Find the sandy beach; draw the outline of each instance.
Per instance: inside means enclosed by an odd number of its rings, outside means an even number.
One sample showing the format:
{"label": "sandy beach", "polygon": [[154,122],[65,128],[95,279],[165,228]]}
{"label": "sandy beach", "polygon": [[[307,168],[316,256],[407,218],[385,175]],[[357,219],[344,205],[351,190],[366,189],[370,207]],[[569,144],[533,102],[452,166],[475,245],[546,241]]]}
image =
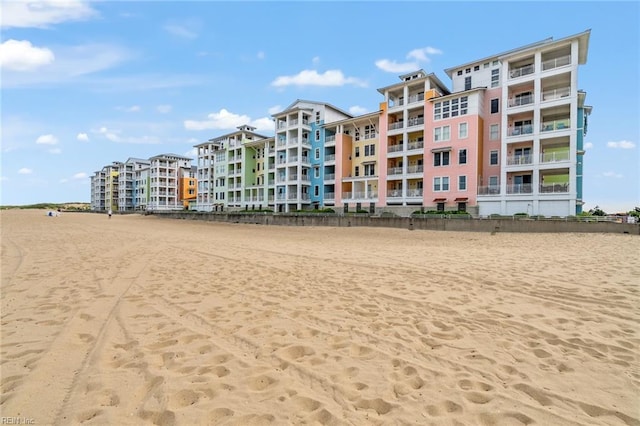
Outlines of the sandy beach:
{"label": "sandy beach", "polygon": [[640,425],[640,236],[618,234],[527,234],[442,232],[371,228],[280,227],[173,220],[148,216],[64,213],[59,217],[47,217],[44,211],[1,211],[1,416],[33,424],[164,425]]}

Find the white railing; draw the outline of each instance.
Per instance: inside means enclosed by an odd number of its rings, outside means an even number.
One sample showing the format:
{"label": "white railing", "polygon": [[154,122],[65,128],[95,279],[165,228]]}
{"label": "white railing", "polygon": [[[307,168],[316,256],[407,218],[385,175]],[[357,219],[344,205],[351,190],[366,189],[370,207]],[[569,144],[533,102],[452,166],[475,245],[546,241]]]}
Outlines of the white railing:
{"label": "white railing", "polygon": [[402,189],[398,189],[394,190],[388,190],[387,193],[387,197],[390,198],[398,198],[402,197]]}
{"label": "white railing", "polygon": [[569,55],[565,55],[567,56],[563,56],[543,61],[542,66],[543,71],[544,71],[564,66],[571,64],[571,56]]}
{"label": "white railing", "polygon": [[325,162],[328,162],[335,161],[335,154],[329,154],[325,155]]}
{"label": "white railing", "polygon": [[423,189],[407,189],[407,197],[421,197],[423,194]]}
{"label": "white railing", "polygon": [[388,169],[388,175],[399,175],[403,174],[403,167],[393,167]]}
{"label": "white railing", "polygon": [[297,119],[291,119],[293,120],[289,120],[289,126],[294,126],[298,124],[299,122],[299,120]]}
{"label": "white railing", "polygon": [[331,192],[325,192],[324,195],[324,200],[335,200],[335,193]]}
{"label": "white railing", "polygon": [[550,131],[563,130],[569,129],[570,125],[570,121],[567,117],[566,119],[562,119],[549,121],[543,121],[541,128],[541,132],[546,132]]}
{"label": "white railing", "polygon": [[408,150],[412,150],[423,149],[424,147],[424,142],[422,141],[416,141],[414,142],[409,142],[408,145]]}
{"label": "white railing", "polygon": [[296,145],[298,142],[298,137],[290,137],[288,141],[288,145]]}
{"label": "white railing", "polygon": [[289,156],[288,162],[297,162],[299,157],[294,155],[290,155],[292,156]]}
{"label": "white railing", "polygon": [[422,173],[424,169],[422,165],[414,165],[412,166],[408,166],[407,169],[407,173]]}
{"label": "white railing", "polygon": [[571,88],[568,86],[566,87],[543,91],[542,94],[541,101],[549,101],[569,97],[571,93]]}
{"label": "white railing", "polygon": [[569,161],[569,151],[555,151],[557,152],[541,153],[540,158],[541,163],[562,162]]}
{"label": "white railing", "polygon": [[290,174],[288,179],[289,181],[293,181],[297,180],[298,176],[297,174]]}
{"label": "white railing", "polygon": [[511,69],[509,72],[510,78],[516,78],[534,73],[535,69],[533,64],[529,64],[521,67]]}
{"label": "white railing", "polygon": [[525,165],[532,164],[533,162],[533,156],[531,155],[514,155],[516,156],[511,156],[507,157],[507,165],[513,166],[514,165]]}
{"label": "white railing", "polygon": [[569,183],[555,183],[551,184],[540,184],[539,191],[541,194],[558,193],[568,193],[569,191]]}
{"label": "white railing", "polygon": [[328,173],[330,174],[325,174],[324,177],[325,180],[335,180],[335,173]]}
{"label": "white railing", "polygon": [[424,118],[422,117],[416,117],[414,118],[409,118],[408,123],[408,127],[410,126],[414,126],[424,124]]}
{"label": "white railing", "polygon": [[389,145],[387,151],[389,153],[401,151],[403,150],[403,144],[397,144],[395,145]]}
{"label": "white railing", "polygon": [[533,126],[531,125],[523,125],[519,126],[514,126],[509,128],[508,131],[508,135],[511,136],[517,136],[521,135],[532,134],[533,132]]}
{"label": "white railing", "polygon": [[507,186],[506,190],[507,194],[529,194],[533,193],[533,185],[531,184],[513,184],[511,185],[507,185]]}
{"label": "white railing", "polygon": [[388,129],[388,130],[392,130],[401,129],[404,127],[404,122],[402,121],[398,121],[400,122],[391,123],[389,124]]}
{"label": "white railing", "polygon": [[530,95],[520,96],[509,98],[508,103],[509,107],[523,106],[526,105],[533,104],[534,102],[534,97],[531,93]]}
{"label": "white railing", "polygon": [[480,195],[499,195],[500,193],[500,186],[496,185],[491,185],[489,186],[480,186],[479,185],[477,194]]}
{"label": "white railing", "polygon": [[411,103],[413,103],[425,100],[424,99],[424,94],[420,94],[416,95],[413,95],[409,96],[408,101],[409,105]]}
{"label": "white railing", "polygon": [[331,142],[335,142],[336,138],[336,136],[334,135],[328,135],[330,136],[326,136],[325,141],[327,143]]}

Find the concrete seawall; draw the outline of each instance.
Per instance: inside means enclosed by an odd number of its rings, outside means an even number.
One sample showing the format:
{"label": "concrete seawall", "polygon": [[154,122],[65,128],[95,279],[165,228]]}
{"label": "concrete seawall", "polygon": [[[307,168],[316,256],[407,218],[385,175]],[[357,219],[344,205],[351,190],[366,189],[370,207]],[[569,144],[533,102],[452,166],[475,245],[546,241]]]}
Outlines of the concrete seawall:
{"label": "concrete seawall", "polygon": [[341,227],[380,227],[416,230],[459,231],[476,232],[515,232],[560,233],[572,232],[579,233],[622,233],[636,235],[640,235],[640,224],[604,222],[586,222],[554,220],[506,219],[470,219],[387,217],[373,217],[362,215],[344,215],[286,214],[217,213],[190,212],[153,212],[154,216],[166,218],[252,224],[286,226],[318,226]]}

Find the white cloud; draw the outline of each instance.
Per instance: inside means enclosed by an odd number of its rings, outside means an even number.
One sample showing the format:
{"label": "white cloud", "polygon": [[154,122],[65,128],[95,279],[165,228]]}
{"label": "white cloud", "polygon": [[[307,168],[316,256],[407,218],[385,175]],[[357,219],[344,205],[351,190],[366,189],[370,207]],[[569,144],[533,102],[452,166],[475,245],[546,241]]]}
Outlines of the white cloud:
{"label": "white cloud", "polygon": [[278,113],[282,111],[282,107],[280,105],[276,105],[271,107],[268,109],[269,114],[272,115]]}
{"label": "white cloud", "polygon": [[593,143],[589,142],[588,142],[586,143],[585,143],[583,148],[586,150],[593,148]]}
{"label": "white cloud", "polygon": [[89,141],[89,137],[88,137],[87,133],[79,133],[77,136],[77,140],[80,141],[87,142]]}
{"label": "white cloud", "polygon": [[18,174],[32,174],[33,172],[33,170],[28,168],[22,168],[18,170]]}
{"label": "white cloud", "polygon": [[355,116],[363,114],[367,112],[367,109],[363,107],[359,106],[356,105],[349,108],[349,113]]}
{"label": "white cloud", "polygon": [[36,144],[55,145],[58,143],[58,139],[54,136],[51,134],[45,134],[47,135],[42,135],[37,138],[36,143]]}
{"label": "white cloud", "polygon": [[607,142],[607,147],[617,149],[617,148],[624,149],[631,149],[635,148],[635,144],[634,143],[630,141],[622,140],[623,141],[614,142],[616,141],[611,141]]}
{"label": "white cloud", "polygon": [[34,47],[29,41],[24,40],[22,41],[10,39],[0,44],[0,66],[4,69],[16,71],[31,71],[53,62],[55,58],[53,52],[47,48]]}
{"label": "white cloud", "polygon": [[[46,64],[46,72],[27,73],[12,69],[8,69],[4,72],[1,84],[3,88],[26,87],[47,84],[70,83],[77,85],[82,82],[79,77],[85,76],[117,66],[132,55],[129,51],[119,46],[104,44],[84,44],[86,45],[66,46],[52,48],[55,60]],[[105,81],[105,85],[111,82]]]}
{"label": "white cloud", "polygon": [[387,59],[383,59],[375,62],[375,65],[380,69],[386,72],[395,73],[404,73],[417,70],[421,67],[417,62],[399,63],[395,61],[391,61]]}
{"label": "white cloud", "polygon": [[72,176],[72,179],[76,180],[80,180],[85,179],[88,177],[87,173],[81,172],[77,173]]}
{"label": "white cloud", "polygon": [[190,29],[188,25],[174,24],[168,24],[163,27],[165,31],[175,36],[182,38],[190,39],[194,39],[198,37],[198,34]]}
{"label": "white cloud", "polygon": [[[185,129],[190,130],[231,129],[235,129],[239,126],[247,124],[255,127],[259,130],[273,130],[274,126],[272,120],[268,118],[263,118],[252,121],[248,115],[240,115],[230,112],[224,108],[217,112],[212,113],[207,116],[208,120],[204,120],[200,121],[196,120],[185,120],[184,125]],[[266,123],[270,126],[266,129]]]}
{"label": "white cloud", "polygon": [[193,147],[195,148],[190,149],[190,150],[183,153],[184,156],[192,158],[197,158],[198,152],[197,148]]}
{"label": "white cloud", "polygon": [[139,112],[141,109],[141,107],[137,105],[135,105],[128,107],[124,107],[122,106],[116,107],[116,110],[127,112]]}
{"label": "white cloud", "polygon": [[160,144],[161,142],[160,138],[156,136],[145,135],[141,136],[123,136],[121,130],[111,129],[104,126],[98,130],[93,132],[103,136],[108,140],[115,143],[134,144]]}
{"label": "white cloud", "polygon": [[420,62],[430,62],[430,58],[429,55],[435,55],[444,53],[440,50],[429,46],[428,47],[413,49],[405,57],[410,61],[401,63],[394,60],[384,59],[377,60],[375,64],[378,68],[386,72],[397,73],[404,73],[417,70],[421,68]]}
{"label": "white cloud", "polygon": [[622,174],[611,171],[607,171],[609,172],[604,172],[603,171],[602,176],[606,177],[617,178],[622,178],[623,176]]}
{"label": "white cloud", "polygon": [[316,67],[320,62],[320,57],[318,56],[316,56],[312,58],[312,62]]}
{"label": "white cloud", "polygon": [[300,86],[343,86],[349,84],[362,87],[366,87],[366,83],[354,77],[345,77],[341,70],[328,70],[321,74],[320,74],[315,70],[304,70],[297,74],[292,76],[278,76],[271,84],[272,86],[281,87],[293,85]]}
{"label": "white cloud", "polygon": [[26,28],[32,27],[45,28],[53,24],[57,24],[67,21],[76,21],[89,19],[97,15],[97,12],[91,8],[88,2],[76,0],[67,0],[63,1],[55,0],[48,0],[44,1],[2,1],[3,14],[1,24],[2,28],[9,28],[13,27]]}
{"label": "white cloud", "polygon": [[429,62],[430,58],[427,55],[443,54],[441,50],[431,47],[426,47],[424,48],[414,49],[407,54],[407,59],[414,59],[418,61],[425,62]]}
{"label": "white cloud", "polygon": [[170,105],[158,105],[156,108],[156,110],[160,113],[165,114],[171,112],[172,108],[172,106]]}

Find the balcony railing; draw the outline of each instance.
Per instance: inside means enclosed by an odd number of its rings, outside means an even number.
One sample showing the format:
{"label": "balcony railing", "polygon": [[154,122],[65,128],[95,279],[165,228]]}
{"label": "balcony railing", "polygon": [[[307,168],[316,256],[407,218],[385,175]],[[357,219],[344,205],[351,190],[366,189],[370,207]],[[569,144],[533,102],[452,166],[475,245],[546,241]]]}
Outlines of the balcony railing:
{"label": "balcony railing", "polygon": [[563,119],[548,121],[543,121],[541,128],[541,132],[546,132],[560,130],[565,130],[570,128],[570,122],[568,118],[565,119]]}
{"label": "balcony railing", "polygon": [[335,154],[329,154],[325,155],[325,162],[328,162],[335,161]]}
{"label": "balcony railing", "polygon": [[288,178],[289,181],[296,181],[298,177],[298,175],[296,174],[290,174]]}
{"label": "balcony railing", "polygon": [[422,101],[424,100],[424,94],[422,93],[423,94],[413,95],[409,96],[408,102],[409,104]]}
{"label": "balcony railing", "polygon": [[558,193],[568,193],[569,191],[569,183],[556,183],[552,184],[540,184],[539,191],[541,194]]}
{"label": "balcony railing", "polygon": [[422,197],[423,195],[423,189],[407,189],[407,197]]}
{"label": "balcony railing", "polygon": [[424,165],[411,165],[407,167],[407,173],[422,173],[424,169],[423,166]]}
{"label": "balcony railing", "polygon": [[523,125],[519,126],[514,126],[509,128],[508,131],[508,135],[511,136],[517,136],[521,135],[532,134],[533,132],[533,126],[531,125]]}
{"label": "balcony railing", "polygon": [[324,177],[325,180],[335,180],[335,173],[327,173],[329,174],[325,174]]}
{"label": "balcony railing", "polygon": [[520,77],[534,73],[535,69],[534,65],[533,64],[529,64],[521,67],[511,69],[509,73],[511,79],[512,78],[516,78]]}
{"label": "balcony railing", "polygon": [[424,142],[422,141],[415,141],[413,142],[409,142],[408,145],[408,150],[414,150],[423,149],[424,147]]}
{"label": "balcony railing", "polygon": [[478,189],[478,195],[499,195],[500,193],[500,186],[496,185],[491,185],[487,186],[479,186]]}
{"label": "balcony railing", "polygon": [[299,122],[299,120],[297,119],[293,119],[289,121],[289,126],[294,126],[298,124]]}
{"label": "balcony railing", "polygon": [[533,193],[533,185],[531,184],[513,184],[511,185],[507,185],[507,189],[506,187],[507,194],[529,194]]}
{"label": "balcony railing", "polygon": [[534,102],[534,97],[531,93],[530,95],[518,96],[510,98],[509,97],[508,103],[509,107],[514,107],[527,105],[535,103]]}
{"label": "balcony railing", "polygon": [[391,153],[401,151],[403,150],[403,144],[398,144],[394,145],[389,145],[387,151],[389,153]]}
{"label": "balcony railing", "polygon": [[387,197],[390,198],[398,198],[402,197],[402,189],[396,189],[392,190],[388,190],[387,193]]}
{"label": "balcony railing", "polygon": [[388,175],[399,175],[403,174],[403,167],[393,167],[388,169]]}
{"label": "balcony railing", "polygon": [[571,89],[568,85],[567,87],[558,88],[550,90],[543,91],[541,99],[543,101],[549,101],[569,97],[571,93]]}
{"label": "balcony railing", "polygon": [[324,195],[324,200],[335,200],[335,193],[331,192],[325,192]]}
{"label": "balcony railing", "polygon": [[567,56],[563,56],[543,61],[542,66],[543,71],[544,71],[568,65],[571,63],[571,56],[569,55],[565,55]]}
{"label": "balcony railing", "polygon": [[344,192],[342,198],[345,199],[357,200],[360,199],[374,199],[378,197],[378,195],[376,191],[367,192],[361,191],[358,191],[354,192]]}
{"label": "balcony railing", "polygon": [[511,156],[507,157],[507,165],[511,166],[520,165],[528,165],[533,163],[533,156],[531,155],[514,155],[516,156]]}
{"label": "balcony railing", "polygon": [[328,135],[330,136],[326,136],[325,141],[327,143],[331,142],[335,142],[336,137],[334,136],[336,135]]}
{"label": "balcony railing", "polygon": [[569,161],[569,151],[560,151],[558,152],[542,153],[540,156],[540,162],[543,163],[558,162],[562,162]]}
{"label": "balcony railing", "polygon": [[391,123],[389,124],[388,129],[388,130],[392,130],[401,129],[404,127],[404,122],[402,121],[398,121],[400,122]]}
{"label": "balcony railing", "polygon": [[424,124],[424,118],[422,117],[416,117],[412,118],[409,118],[408,123],[408,127],[413,126]]}

